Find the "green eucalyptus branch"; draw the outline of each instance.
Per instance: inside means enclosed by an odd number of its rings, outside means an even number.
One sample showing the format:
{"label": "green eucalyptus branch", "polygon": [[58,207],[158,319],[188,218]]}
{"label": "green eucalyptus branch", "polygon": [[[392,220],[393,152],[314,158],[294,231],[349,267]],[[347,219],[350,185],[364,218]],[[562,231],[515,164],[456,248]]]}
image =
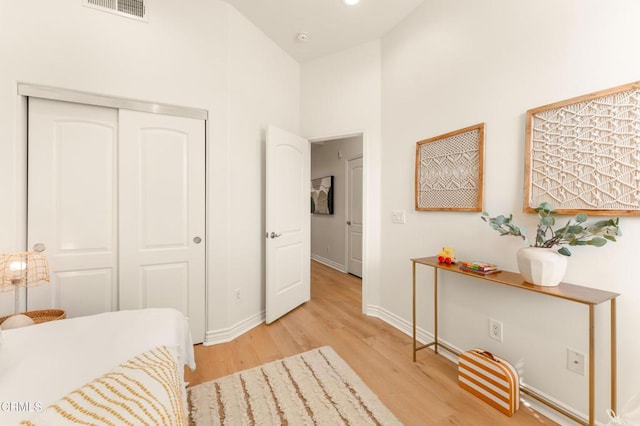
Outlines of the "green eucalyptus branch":
{"label": "green eucalyptus branch", "polygon": [[535,210],[539,218],[536,230],[536,235],[533,245],[529,242],[524,228],[520,228],[513,223],[513,216],[506,217],[502,215],[492,217],[486,212],[482,213],[481,219],[489,224],[491,228],[499,232],[500,236],[510,235],[520,237],[531,247],[538,247],[551,248],[557,246],[564,246],[556,251],[564,256],[570,256],[571,252],[566,246],[587,246],[602,247],[608,242],[615,242],[617,236],[622,235],[619,226],[619,218],[599,221],[589,225],[585,224],[588,219],[586,214],[580,213],[570,220],[561,228],[554,231],[553,227],[556,223],[554,216],[554,207],[550,204],[545,202],[540,204]]}
{"label": "green eucalyptus branch", "polygon": [[500,233],[500,236],[504,236],[508,235],[521,237],[524,241],[529,242],[526,236],[521,229],[513,224],[513,217],[511,214],[508,218],[502,215],[493,218],[489,217],[488,212],[483,212],[481,217],[484,221],[489,223],[490,227]]}

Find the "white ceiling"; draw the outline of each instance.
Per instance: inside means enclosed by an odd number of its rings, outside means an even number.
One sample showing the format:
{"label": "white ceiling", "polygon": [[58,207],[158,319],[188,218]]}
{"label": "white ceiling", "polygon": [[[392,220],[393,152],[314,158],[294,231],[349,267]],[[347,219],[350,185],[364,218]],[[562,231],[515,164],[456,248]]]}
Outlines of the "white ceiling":
{"label": "white ceiling", "polygon": [[[410,14],[423,0],[361,0],[359,4],[352,6],[345,5],[342,0],[225,0],[251,21],[284,50],[299,62],[303,62],[378,39]],[[309,37],[306,42],[296,41],[296,35],[304,31]]]}

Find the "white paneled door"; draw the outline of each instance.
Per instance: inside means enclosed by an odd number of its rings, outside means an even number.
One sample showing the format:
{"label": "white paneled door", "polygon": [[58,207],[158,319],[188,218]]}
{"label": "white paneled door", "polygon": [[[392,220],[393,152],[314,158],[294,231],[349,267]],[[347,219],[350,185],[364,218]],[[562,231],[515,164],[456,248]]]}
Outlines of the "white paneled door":
{"label": "white paneled door", "polygon": [[347,225],[348,233],[347,244],[348,248],[347,253],[347,272],[356,276],[362,277],[363,241],[363,163],[362,156],[348,161],[348,195],[347,218]]}
{"label": "white paneled door", "polygon": [[308,140],[270,125],[267,130],[266,143],[266,322],[271,323],[310,299],[310,150]]}
{"label": "white paneled door", "polygon": [[28,289],[26,307],[30,310],[57,308],[64,309],[70,318],[117,309],[118,266],[117,261],[117,163],[118,123],[117,110],[106,108],[32,98],[29,102],[28,189],[28,246],[31,251],[40,243],[50,265],[51,284]]}
{"label": "white paneled door", "polygon": [[132,309],[154,307],[173,307],[189,317],[193,338],[201,342],[204,337],[205,307],[205,167],[204,122],[200,120],[124,110],[120,110],[120,134],[121,142],[119,152],[120,186],[120,250],[119,255],[120,277],[120,309]]}
{"label": "white paneled door", "polygon": [[194,342],[203,342],[205,329],[205,127],[202,120],[29,98],[28,241],[30,248],[42,243],[51,268],[51,285],[28,290],[28,310],[57,307],[66,310],[69,318],[115,310],[154,307],[174,307],[189,317]]}

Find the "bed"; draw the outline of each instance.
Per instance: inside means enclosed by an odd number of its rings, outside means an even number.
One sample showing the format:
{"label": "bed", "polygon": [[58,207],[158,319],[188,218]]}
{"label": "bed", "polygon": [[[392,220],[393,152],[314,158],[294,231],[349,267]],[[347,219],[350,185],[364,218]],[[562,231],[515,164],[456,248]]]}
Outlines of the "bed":
{"label": "bed", "polygon": [[[186,393],[183,380],[184,364],[195,370],[194,352],[188,324],[185,318],[179,311],[172,309],[145,309],[114,312],[49,322],[11,330],[3,330],[0,345],[0,424],[18,424],[24,420],[30,420],[26,424],[52,424],[55,416],[66,410],[60,410],[60,401],[66,401],[68,408],[78,408],[68,396],[81,389],[99,392],[101,385],[111,390],[113,386],[105,379],[110,373],[116,385],[120,385],[126,375],[132,375],[131,381],[139,384],[145,390],[162,389],[167,390],[167,383],[160,383],[158,377],[167,379],[172,384],[168,394],[180,399],[184,406],[172,406],[171,411],[159,406],[166,403],[156,392],[148,403],[153,403],[156,408],[164,410],[162,416],[186,415]],[[158,362],[170,359],[173,365],[166,373],[159,373]],[[112,410],[109,404],[102,404],[100,416],[109,416]],[[149,378],[142,373],[144,369],[156,372]],[[131,415],[139,421],[135,408],[124,415]],[[81,392],[80,397],[93,401],[92,397],[87,398],[87,393]],[[149,410],[139,403],[138,408],[143,411]]]}

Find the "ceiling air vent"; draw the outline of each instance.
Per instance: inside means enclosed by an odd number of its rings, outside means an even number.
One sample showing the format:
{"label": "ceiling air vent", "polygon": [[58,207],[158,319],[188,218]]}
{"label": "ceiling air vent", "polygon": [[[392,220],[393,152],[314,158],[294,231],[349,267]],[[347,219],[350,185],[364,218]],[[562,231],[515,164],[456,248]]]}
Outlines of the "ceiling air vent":
{"label": "ceiling air vent", "polygon": [[93,8],[107,12],[130,18],[146,22],[148,21],[146,8],[148,1],[146,0],[82,0],[84,6]]}

